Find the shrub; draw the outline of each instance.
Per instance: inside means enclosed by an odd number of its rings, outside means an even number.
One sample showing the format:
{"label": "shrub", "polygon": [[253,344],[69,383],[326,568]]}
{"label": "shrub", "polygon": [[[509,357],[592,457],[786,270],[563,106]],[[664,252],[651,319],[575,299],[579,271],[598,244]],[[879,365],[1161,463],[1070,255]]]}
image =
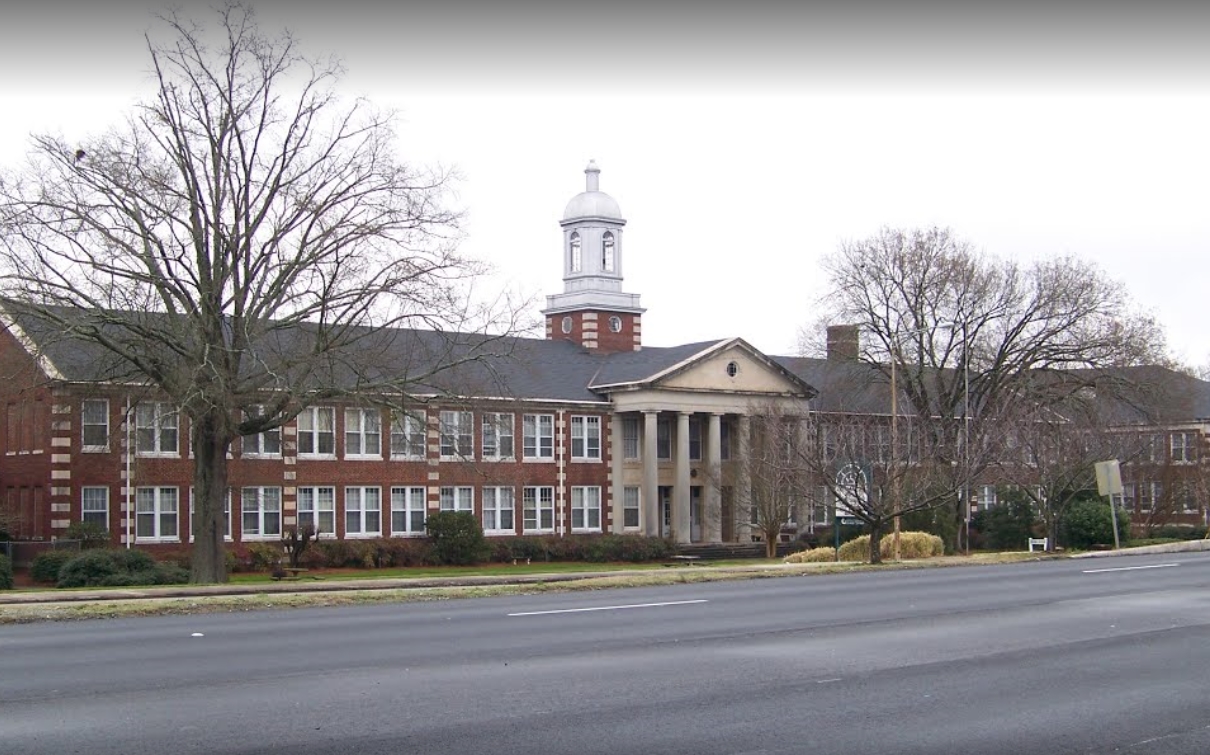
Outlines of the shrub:
{"label": "shrub", "polygon": [[370,541],[328,539],[330,540],[316,540],[312,547],[323,552],[327,566],[331,568],[373,568],[375,564],[374,549]]}
{"label": "shrub", "polygon": [[37,583],[55,584],[59,578],[59,573],[63,565],[79,555],[80,551],[61,548],[42,551],[34,559],[30,568],[30,576]]}
{"label": "shrub", "polygon": [[64,539],[73,540],[79,540],[83,549],[105,547],[110,541],[110,534],[106,528],[91,522],[76,521],[71,523],[63,535]]}
{"label": "shrub", "polygon": [[380,568],[393,567],[412,567],[425,565],[433,562],[434,557],[431,543],[427,539],[413,538],[384,538],[374,542],[374,557],[377,564]]}
{"label": "shrub", "polygon": [[[1061,529],[1064,544],[1069,548],[1084,549],[1099,545],[1113,545],[1114,537],[1111,511],[1108,503],[1092,499],[1073,502],[1063,516]],[[1117,514],[1119,537],[1123,543],[1129,539],[1130,525],[1129,514],[1123,509],[1119,508]]]}
{"label": "shrub", "polygon": [[6,590],[14,588],[13,572],[11,562],[7,556],[0,554],[0,590]]}
{"label": "shrub", "polygon": [[1033,528],[1035,521],[1032,504],[1020,491],[1005,490],[999,492],[1000,504],[977,512],[972,519],[971,526],[974,531],[971,538],[978,541],[978,547],[994,550],[1022,550],[1033,535]]}
{"label": "shrub", "polygon": [[[939,536],[924,532],[900,532],[900,554],[902,559],[920,559],[940,556],[944,555],[944,543]],[[893,558],[894,538],[893,533],[882,537],[879,542],[880,553],[883,558]]]}
{"label": "shrub", "polygon": [[247,559],[250,569],[259,570],[270,568],[284,560],[285,554],[280,543],[266,542],[254,542],[246,545]]}
{"label": "shrub", "polygon": [[[58,587],[123,586],[165,584],[161,579],[167,579],[169,575],[183,574],[184,578],[176,581],[188,582],[188,573],[178,566],[167,564],[160,565],[146,552],[135,550],[91,549],[80,553],[63,565],[59,572]],[[136,581],[131,575],[140,575]]]}
{"label": "shrub", "polygon": [[870,552],[870,535],[862,535],[846,542],[841,545],[838,552],[840,561],[868,561]]}
{"label": "shrub", "polygon": [[836,549],[829,547],[817,547],[791,554],[784,559],[786,563],[811,563],[834,562],[836,559]]}
{"label": "shrub", "polygon": [[486,541],[482,528],[477,518],[469,512],[440,511],[429,515],[426,521],[426,528],[438,563],[445,565],[469,565],[485,561],[490,553],[490,547]]}

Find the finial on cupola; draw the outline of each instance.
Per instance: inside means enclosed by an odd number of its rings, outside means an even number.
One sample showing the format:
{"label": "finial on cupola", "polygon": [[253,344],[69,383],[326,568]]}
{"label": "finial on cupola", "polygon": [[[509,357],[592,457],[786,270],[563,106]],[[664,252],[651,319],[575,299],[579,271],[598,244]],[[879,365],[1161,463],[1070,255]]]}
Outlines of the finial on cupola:
{"label": "finial on cupola", "polygon": [[599,178],[600,170],[595,161],[591,158],[585,170],[586,178],[586,190],[592,192],[599,191]]}

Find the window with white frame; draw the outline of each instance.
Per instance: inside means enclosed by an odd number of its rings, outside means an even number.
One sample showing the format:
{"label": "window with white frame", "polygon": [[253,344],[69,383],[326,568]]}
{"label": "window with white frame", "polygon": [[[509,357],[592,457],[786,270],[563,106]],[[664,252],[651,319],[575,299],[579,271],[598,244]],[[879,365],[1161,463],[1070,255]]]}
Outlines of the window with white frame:
{"label": "window with white frame", "polygon": [[571,527],[573,531],[601,531],[601,488],[597,486],[572,486],[571,491]]}
{"label": "window with white frame", "polygon": [[268,486],[252,486],[241,488],[241,539],[245,541],[261,539],[279,539],[282,534],[281,487]]}
{"label": "window with white frame", "polygon": [[612,232],[607,231],[603,234],[602,241],[602,258],[601,269],[605,272],[613,272],[615,268],[615,238]]}
{"label": "window with white frame", "polygon": [[82,488],[81,509],[81,521],[86,524],[97,526],[104,530],[109,530],[109,488],[101,486],[87,486]]}
{"label": "window with white frame", "polygon": [[1184,464],[1196,461],[1196,454],[1197,432],[1173,432],[1170,436],[1171,459],[1173,463]]}
{"label": "window with white frame", "polygon": [[523,489],[523,531],[527,533],[546,532],[552,532],[554,528],[554,488],[549,486],[528,486]]}
{"label": "window with white frame", "polygon": [[1141,482],[1137,484],[1138,496],[1137,494],[1138,506],[1140,511],[1148,512],[1153,510],[1157,501],[1161,500],[1163,492],[1160,483],[1154,482]]}
{"label": "window with white frame", "polygon": [[136,491],[135,507],[136,511],[135,522],[135,535],[136,541],[164,542],[179,541],[178,513],[179,509],[179,490],[174,487],[138,487]]}
{"label": "window with white frame", "polygon": [[515,533],[515,492],[513,487],[500,487],[484,487],[481,492],[482,498],[482,508],[483,530],[488,533]]}
{"label": "window with white frame", "polygon": [[381,531],[381,489],[376,486],[346,486],[345,491],[345,537],[361,537],[378,536]]}
{"label": "window with white frame", "polygon": [[510,413],[501,413],[485,412],[482,416],[482,459],[487,460],[511,460],[514,456],[514,415]]}
{"label": "window with white frame", "polygon": [[623,444],[623,458],[628,459],[638,459],[640,451],[639,437],[640,435],[640,424],[638,418],[634,417],[625,417],[622,422]]}
{"label": "window with white frame", "polygon": [[579,233],[573,231],[570,236],[569,247],[570,245],[570,272],[580,272],[582,268],[582,243]]}
{"label": "window with white frame", "polygon": [[426,498],[426,488],[418,486],[397,486],[391,488],[391,528],[393,536],[420,535],[425,534]]}
{"label": "window with white frame", "polygon": [[463,458],[473,459],[473,413],[469,411],[462,411],[444,410],[439,413],[439,426],[440,456],[447,459]]}
{"label": "window with white frame", "polygon": [[411,459],[415,460],[424,459],[426,455],[426,429],[423,417],[407,413],[399,413],[392,418],[391,433],[391,458],[396,459]]}
{"label": "window with white frame", "polygon": [[525,414],[523,418],[523,455],[525,459],[554,459],[554,416],[549,414]]}
{"label": "window with white frame", "polygon": [[667,419],[659,419],[657,422],[657,458],[663,460],[667,460],[672,458],[672,427],[671,420]]}
{"label": "window with white frame", "polygon": [[179,416],[175,407],[168,403],[160,402],[152,402],[138,404],[135,410],[135,422],[136,452],[140,455],[154,455],[171,456],[179,454]]}
{"label": "window with white frame", "polygon": [[299,456],[322,457],[335,457],[335,407],[308,407],[297,416],[297,428],[298,434],[297,447]]}
{"label": "window with white frame", "polygon": [[640,504],[641,488],[637,486],[628,486],[623,488],[623,527],[629,529],[636,529],[640,527]]}
{"label": "window with white frame", "polygon": [[474,507],[473,496],[473,488],[468,486],[442,486],[439,492],[439,507],[441,511],[458,511],[473,512]]}
{"label": "window with white frame", "polygon": [[325,533],[331,535],[335,533],[335,488],[330,486],[309,486],[297,488],[297,520],[299,528],[312,527],[316,533]]}
{"label": "window with white frame", "polygon": [[[281,456],[281,429],[278,427],[259,433],[242,437],[242,456]],[[246,409],[246,418],[250,420],[263,416],[263,406],[253,406]]]}
{"label": "window with white frame", "polygon": [[988,509],[997,504],[997,492],[994,485],[984,485],[979,488],[978,506],[980,511]]}
{"label": "window with white frame", "polygon": [[[222,513],[224,540],[229,542],[232,541],[231,506],[231,490],[228,488],[223,498],[223,509]],[[188,492],[189,496],[188,503],[188,513],[190,524],[189,542],[194,542],[196,534],[193,517],[195,509],[195,499],[193,487],[190,487]]]}
{"label": "window with white frame", "polygon": [[688,442],[689,459],[695,461],[700,461],[702,457],[703,442],[702,441],[702,424],[699,418],[690,416],[688,426],[689,437]]}
{"label": "window with white frame", "polygon": [[109,434],[109,402],[104,399],[87,399],[82,402],[81,409],[81,433],[82,451],[87,452],[103,452],[108,451]]}
{"label": "window with white frame", "polygon": [[571,455],[574,460],[599,460],[601,456],[601,421],[599,416],[590,416],[572,415],[571,420]]}
{"label": "window with white frame", "polygon": [[381,416],[377,409],[346,408],[344,413],[345,425],[345,458],[381,458]]}

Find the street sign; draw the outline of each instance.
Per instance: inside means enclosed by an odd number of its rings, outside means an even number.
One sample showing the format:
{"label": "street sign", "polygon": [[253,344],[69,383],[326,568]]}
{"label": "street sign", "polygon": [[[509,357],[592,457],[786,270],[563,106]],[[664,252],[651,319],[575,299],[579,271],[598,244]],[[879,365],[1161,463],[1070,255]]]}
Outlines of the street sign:
{"label": "street sign", "polygon": [[862,520],[855,518],[846,517],[842,517],[840,520],[840,524],[846,526],[855,526],[863,524]]}

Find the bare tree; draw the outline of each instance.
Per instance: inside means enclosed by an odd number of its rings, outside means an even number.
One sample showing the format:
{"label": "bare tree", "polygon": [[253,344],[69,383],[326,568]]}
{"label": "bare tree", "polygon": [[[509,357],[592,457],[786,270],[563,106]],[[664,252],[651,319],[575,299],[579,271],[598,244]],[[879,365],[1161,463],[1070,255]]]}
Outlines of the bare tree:
{"label": "bare tree", "polygon": [[[950,463],[961,471],[967,489],[986,463],[973,452],[986,446],[977,435],[995,429],[994,418],[1002,408],[1021,400],[1038,401],[1030,396],[1036,374],[1052,370],[1165,362],[1163,333],[1153,319],[1136,311],[1123,289],[1090,263],[1068,257],[1040,261],[1028,266],[989,257],[942,228],[906,231],[887,229],[868,239],[845,244],[824,264],[831,284],[822,305],[824,321],[857,325],[864,334],[860,358],[886,374],[895,362],[901,389],[938,464]],[[956,498],[955,518],[960,524],[966,517],[966,496]]]}
{"label": "bare tree", "polygon": [[792,519],[797,505],[809,498],[813,484],[808,472],[799,462],[800,447],[803,443],[808,422],[805,412],[799,413],[771,403],[754,408],[750,422],[750,437],[745,439],[747,454],[741,454],[737,476],[747,481],[748,525],[764,541],[767,558],[774,558],[783,530]]}
{"label": "bare tree", "polygon": [[9,314],[100,349],[113,358],[110,376],[143,383],[175,403],[189,420],[194,458],[193,581],[224,581],[222,504],[227,486],[227,452],[234,439],[280,427],[313,402],[346,396],[367,400],[400,400],[418,383],[487,349],[493,339],[426,338],[405,349],[398,341],[410,327],[446,335],[485,324],[488,314],[470,311],[467,287],[480,266],[456,253],[459,214],[446,208],[450,176],[399,163],[389,116],[337,98],[340,65],[304,57],[291,35],[267,36],[258,28],[250,7],[234,1],[217,11],[217,24],[202,27],[174,14],[160,18],[167,42],[148,36],[148,50],[157,88],[154,98],[137,107],[123,126],[81,145],[37,136],[28,170],[2,184],[3,284]]}

